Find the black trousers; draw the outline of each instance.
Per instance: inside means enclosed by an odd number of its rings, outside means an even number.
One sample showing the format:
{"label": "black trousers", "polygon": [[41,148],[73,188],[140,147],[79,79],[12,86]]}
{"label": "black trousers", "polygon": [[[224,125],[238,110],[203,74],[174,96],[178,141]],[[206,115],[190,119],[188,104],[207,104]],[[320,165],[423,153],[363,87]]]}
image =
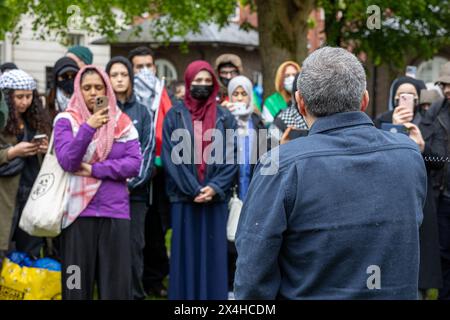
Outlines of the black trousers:
{"label": "black trousers", "polygon": [[169,202],[165,190],[165,182],[164,173],[161,169],[153,179],[152,202],[146,215],[145,228],[144,268],[143,284],[146,291],[148,292],[161,289],[163,285],[163,281],[169,272],[169,260],[165,243],[165,229],[163,226],[162,217],[170,214]]}
{"label": "black trousers", "polygon": [[450,300],[450,198],[445,197],[441,196],[439,200],[438,207],[439,240],[440,244],[441,261],[443,280],[443,288],[439,290],[439,300]]}
{"label": "black trousers", "polygon": [[237,253],[236,247],[234,242],[228,241],[227,240],[228,249],[228,253],[227,251],[228,257],[228,291],[233,293],[234,289],[234,282],[236,269]]}
{"label": "black trousers", "polygon": [[131,230],[130,235],[131,245],[130,250],[131,254],[132,276],[132,298],[136,300],[140,300],[145,298],[146,294],[144,290],[142,279],[143,279],[144,263],[144,257],[143,252],[145,245],[145,218],[148,210],[148,206],[146,202],[134,201],[130,201],[131,211]]}
{"label": "black trousers", "polygon": [[[106,300],[126,300],[131,299],[131,266],[130,243],[130,221],[121,219],[86,217],[76,219],[74,223],[62,231],[60,239],[62,264],[62,299],[67,300],[93,300],[95,282],[97,284],[99,299]],[[76,277],[79,277],[80,288],[73,287]]]}

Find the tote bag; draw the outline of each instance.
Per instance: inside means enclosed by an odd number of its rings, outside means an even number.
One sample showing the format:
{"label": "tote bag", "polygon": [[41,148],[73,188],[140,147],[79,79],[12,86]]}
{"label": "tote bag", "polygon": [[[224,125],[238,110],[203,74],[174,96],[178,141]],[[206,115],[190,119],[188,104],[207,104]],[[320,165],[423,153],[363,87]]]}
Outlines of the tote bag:
{"label": "tote bag", "polygon": [[227,237],[228,241],[234,242],[235,240],[235,236],[243,204],[243,202],[239,199],[237,195],[236,190],[234,190],[233,195],[230,200],[228,205],[229,209],[229,214],[227,224]]}
{"label": "tote bag", "polygon": [[29,197],[23,210],[19,224],[20,228],[32,236],[45,237],[54,237],[60,234],[63,213],[66,208],[68,198],[69,174],[62,169],[54,152],[54,137],[52,133],[48,150],[41,167],[38,176],[35,181]]}

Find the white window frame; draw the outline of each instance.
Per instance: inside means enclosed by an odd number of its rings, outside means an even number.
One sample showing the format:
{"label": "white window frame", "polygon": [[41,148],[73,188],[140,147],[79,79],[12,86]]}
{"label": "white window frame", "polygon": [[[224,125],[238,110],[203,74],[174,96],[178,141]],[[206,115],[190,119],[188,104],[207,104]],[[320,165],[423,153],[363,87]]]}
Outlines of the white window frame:
{"label": "white window frame", "polygon": [[241,7],[239,3],[237,3],[235,9],[234,13],[230,16],[229,21],[232,22],[236,23],[240,22],[241,14]]}
{"label": "white window frame", "polygon": [[70,43],[70,46],[78,45],[83,46],[87,45],[86,44],[86,34],[82,33],[73,32],[69,32],[67,36],[67,39],[69,39],[69,37],[80,37],[80,39],[79,43]]}
{"label": "white window frame", "polygon": [[[158,77],[162,79],[163,78],[165,79],[165,83],[169,83],[173,81],[177,81],[178,79],[178,75],[175,66],[169,60],[165,59],[156,59],[155,61],[155,65],[157,72]],[[166,67],[172,74],[172,78],[168,78],[167,75],[162,72],[162,70]]]}
{"label": "white window frame", "polygon": [[436,56],[432,59],[427,61],[422,62],[418,67],[416,76],[417,78],[422,80],[427,83],[434,83],[439,76],[440,68],[441,70],[442,65],[449,61],[449,60],[444,57],[440,56]]}

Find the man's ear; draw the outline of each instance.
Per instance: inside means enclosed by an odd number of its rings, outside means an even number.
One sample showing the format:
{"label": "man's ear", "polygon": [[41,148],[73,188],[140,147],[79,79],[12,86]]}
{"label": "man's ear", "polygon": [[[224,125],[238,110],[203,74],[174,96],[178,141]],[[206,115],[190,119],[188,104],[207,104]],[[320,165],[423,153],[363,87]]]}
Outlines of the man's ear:
{"label": "man's ear", "polygon": [[300,94],[300,91],[297,90],[295,93],[295,98],[297,103],[297,107],[300,114],[305,118],[307,115],[306,116],[306,111],[305,104],[303,98]]}
{"label": "man's ear", "polygon": [[369,99],[369,94],[367,90],[366,89],[362,98],[360,109],[364,113],[367,108],[369,104],[370,98]]}

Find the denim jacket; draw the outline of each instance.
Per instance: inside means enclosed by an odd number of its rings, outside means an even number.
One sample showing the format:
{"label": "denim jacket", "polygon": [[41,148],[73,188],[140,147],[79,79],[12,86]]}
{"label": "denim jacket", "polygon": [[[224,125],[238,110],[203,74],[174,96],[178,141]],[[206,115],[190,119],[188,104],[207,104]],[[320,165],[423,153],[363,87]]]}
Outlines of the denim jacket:
{"label": "denim jacket", "polygon": [[[236,240],[238,255],[235,283],[235,295],[238,299],[416,299],[418,287],[419,253],[419,228],[423,217],[427,180],[425,165],[417,145],[406,135],[390,133],[376,129],[368,116],[362,112],[347,112],[319,118],[312,126],[308,136],[299,138],[271,150],[257,166],[242,211],[237,231]],[[261,174],[264,160],[274,158],[274,152],[279,152],[278,170],[269,176]]]}

